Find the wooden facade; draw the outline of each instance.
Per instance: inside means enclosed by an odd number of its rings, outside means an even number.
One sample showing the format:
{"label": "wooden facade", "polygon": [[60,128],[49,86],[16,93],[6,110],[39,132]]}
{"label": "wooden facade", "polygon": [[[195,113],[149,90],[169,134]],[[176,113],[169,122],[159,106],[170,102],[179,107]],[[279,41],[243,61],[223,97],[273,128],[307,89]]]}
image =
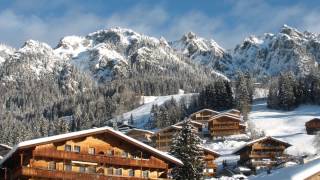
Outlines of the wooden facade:
{"label": "wooden facade", "polygon": [[311,135],[315,135],[316,133],[320,132],[320,120],[319,118],[315,118],[305,123],[306,130],[307,134]]}
{"label": "wooden facade", "polygon": [[196,112],[190,115],[190,119],[192,119],[194,121],[201,122],[199,123],[206,124],[211,117],[220,114],[218,113],[220,112],[209,109],[203,109],[201,110]]}
{"label": "wooden facade", "polygon": [[222,113],[222,114],[217,115],[210,118],[208,124],[209,130],[212,137],[221,137],[225,136],[234,135],[240,134],[245,132],[245,127],[243,124],[239,124],[242,122],[240,118],[235,116],[230,115],[226,113]]}
{"label": "wooden facade", "polygon": [[146,144],[150,144],[152,141],[152,137],[154,134],[154,132],[146,130],[140,129],[133,129],[129,130],[126,134],[127,135]]}
{"label": "wooden facade", "polygon": [[239,164],[254,168],[259,166],[270,167],[283,162],[286,160],[286,155],[284,154],[284,150],[290,146],[292,146],[291,145],[283,141],[276,139],[272,137],[268,136],[268,137],[261,138],[247,143],[234,152],[234,154],[240,155],[240,157]]}
{"label": "wooden facade", "polygon": [[177,132],[178,132],[183,128],[180,126],[176,126],[172,125],[172,126],[167,127],[160,130],[156,132],[155,133],[153,137],[154,144],[156,148],[157,149],[161,151],[167,152],[170,150],[170,146],[172,142],[173,138]]}
{"label": "wooden facade", "polygon": [[[156,148],[157,149],[161,151],[168,152],[170,149],[171,144],[173,139],[177,132],[179,132],[182,128],[182,126],[173,125],[168,127],[167,127],[160,130],[156,132],[152,138],[154,143],[153,143]],[[199,132],[199,126],[194,126],[191,121],[192,129],[193,132],[198,134]]]}
{"label": "wooden facade", "polygon": [[23,142],[14,147],[5,158],[0,161],[1,168],[6,170],[0,173],[0,179],[80,179],[78,180],[97,179],[101,180],[108,179],[116,180],[125,179],[167,179],[169,172],[172,167],[182,165],[181,161],[171,156],[165,154],[153,148],[123,134],[110,128],[99,128],[61,135]]}
{"label": "wooden facade", "polygon": [[222,155],[216,152],[211,150],[208,148],[203,147],[204,155],[204,159],[205,163],[204,164],[204,176],[207,178],[215,177],[217,170],[217,164],[215,162],[216,158],[217,158]]}

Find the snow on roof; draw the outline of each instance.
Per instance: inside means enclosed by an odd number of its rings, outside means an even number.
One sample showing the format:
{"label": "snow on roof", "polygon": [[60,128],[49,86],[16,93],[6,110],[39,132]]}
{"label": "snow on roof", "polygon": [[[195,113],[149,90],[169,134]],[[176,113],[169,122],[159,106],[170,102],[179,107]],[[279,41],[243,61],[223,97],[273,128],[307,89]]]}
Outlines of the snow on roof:
{"label": "snow on roof", "polygon": [[[196,124],[202,126],[202,123],[196,121],[190,120],[191,124]],[[181,121],[179,122],[173,125],[178,126],[179,126],[183,124],[184,121]]]}
{"label": "snow on roof", "polygon": [[320,172],[320,157],[317,159],[304,164],[297,165],[284,168],[277,170],[271,172],[271,174],[260,174],[249,179],[256,180],[281,180],[304,180]]}
{"label": "snow on roof", "polygon": [[204,149],[203,150],[209,153],[217,155],[218,157],[222,155],[221,154],[215,151],[203,146],[200,146]]}
{"label": "snow on roof", "polygon": [[213,121],[211,120],[216,119],[220,117],[228,117],[236,120],[241,121],[241,118],[230,114],[228,113],[220,113],[220,114],[210,117],[209,121]]}
{"label": "snow on roof", "polygon": [[8,149],[12,149],[12,147],[5,144],[0,144],[0,147],[3,147]]}
{"label": "snow on roof", "polygon": [[191,114],[192,115],[200,112],[207,111],[208,111],[219,114],[220,112],[210,109],[208,109],[204,108],[206,109],[202,109],[198,111]]}
{"label": "snow on roof", "polygon": [[19,149],[21,149],[31,147],[37,145],[44,144],[52,142],[59,140],[64,140],[71,139],[75,137],[93,134],[96,134],[106,132],[116,135],[122,139],[126,140],[140,147],[150,151],[160,156],[161,157],[166,159],[176,164],[182,165],[183,163],[178,159],[174,157],[156,149],[139,141],[109,127],[100,127],[102,128],[97,128],[85,130],[58,135],[47,137],[30,140],[22,142],[16,145],[8,152],[6,156],[5,155],[1,161],[0,159],[0,166],[9,158]]}
{"label": "snow on roof", "polygon": [[132,131],[136,131],[143,132],[153,134],[155,133],[152,131],[147,130],[143,129],[134,128],[129,130],[126,132],[126,134]]}
{"label": "snow on roof", "polygon": [[262,141],[268,139],[272,139],[272,140],[280,142],[288,146],[293,146],[287,142],[281,140],[270,136],[266,136],[261,138],[260,138],[246,143],[238,148],[234,150],[232,154],[235,154],[242,149],[247,146],[249,146],[257,142]]}

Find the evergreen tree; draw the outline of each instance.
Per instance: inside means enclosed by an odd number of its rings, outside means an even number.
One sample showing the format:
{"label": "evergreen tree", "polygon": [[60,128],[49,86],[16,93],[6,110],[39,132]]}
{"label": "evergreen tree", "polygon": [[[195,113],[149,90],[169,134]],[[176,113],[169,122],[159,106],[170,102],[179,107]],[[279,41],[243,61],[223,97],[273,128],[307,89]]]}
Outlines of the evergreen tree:
{"label": "evergreen tree", "polygon": [[170,148],[170,154],[181,160],[183,162],[183,166],[178,166],[172,169],[172,174],[174,179],[179,180],[197,180],[202,179],[203,175],[203,170],[204,166],[202,156],[203,158],[203,151],[201,147],[201,140],[196,134],[192,132],[192,128],[190,120],[185,120],[182,126],[182,128],[177,134],[173,140],[172,144]]}
{"label": "evergreen tree", "polygon": [[134,119],[132,114],[131,113],[130,118],[128,124],[130,125],[134,125]]}
{"label": "evergreen tree", "polygon": [[294,76],[292,72],[287,72],[289,73],[284,73],[280,74],[279,83],[279,107],[282,109],[287,110],[291,110],[296,107],[296,99],[295,95],[296,89],[296,84]]}
{"label": "evergreen tree", "polygon": [[242,72],[238,72],[237,75],[235,83],[235,100],[237,108],[240,110],[243,115],[244,120],[247,121],[248,119],[248,115],[251,109],[252,96],[252,92],[251,87],[249,87],[251,83],[250,77],[249,75],[245,76]]}

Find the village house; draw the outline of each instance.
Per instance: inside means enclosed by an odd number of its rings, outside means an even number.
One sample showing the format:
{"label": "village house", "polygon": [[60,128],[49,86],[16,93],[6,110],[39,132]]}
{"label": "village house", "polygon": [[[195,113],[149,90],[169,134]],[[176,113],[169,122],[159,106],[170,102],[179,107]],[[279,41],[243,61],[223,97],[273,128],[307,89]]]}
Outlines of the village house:
{"label": "village house", "polygon": [[211,117],[219,114],[220,112],[209,109],[202,109],[190,115],[189,118],[194,121],[198,122],[202,124],[201,134],[199,134],[205,137],[211,136],[210,135],[208,128],[208,122],[210,118]]}
{"label": "village house", "polygon": [[12,148],[9,152],[0,162],[1,171],[0,172],[0,179],[59,179],[75,179],[79,180],[96,179],[112,179],[116,180],[125,179],[165,179],[170,178],[170,169],[175,166],[179,166],[183,163],[174,157],[160,151],[109,127],[103,127],[59,135],[22,142]]}
{"label": "village house", "polygon": [[312,135],[314,135],[318,133],[316,132],[320,132],[320,120],[319,118],[315,118],[313,119],[312,119],[306,122],[305,125],[306,130],[307,134]]}
{"label": "village house", "polygon": [[212,137],[221,137],[225,136],[234,135],[245,133],[245,125],[241,124],[242,122],[241,118],[233,115],[231,115],[228,113],[222,113],[215,116],[213,116],[209,119],[208,124],[208,128],[210,133]]}
{"label": "village house", "polygon": [[127,133],[126,131],[126,135],[131,137],[142,142],[146,144],[150,144],[152,141],[152,137],[154,134],[154,132],[142,129],[133,128],[135,129],[130,129]]}
{"label": "village house", "polygon": [[286,160],[286,156],[284,153],[285,149],[292,145],[288,143],[269,136],[268,136],[266,137],[265,137],[248,142],[236,150],[235,149],[234,154],[240,155],[240,159],[238,163],[241,165],[247,166],[254,169],[254,168],[259,167],[271,167],[280,163],[282,163]]}
{"label": "village house", "polygon": [[204,152],[204,175],[206,178],[210,178],[215,177],[217,170],[217,164],[215,162],[216,159],[221,156],[219,153],[212,150],[208,148],[204,147],[202,147]]}
{"label": "village house", "polygon": [[[179,132],[182,128],[182,121],[174,125],[169,126],[165,128],[161,129],[154,133],[152,139],[156,148],[156,149],[167,152],[168,150],[169,152],[172,141],[178,131]],[[199,129],[201,129],[201,124],[198,124],[200,123],[194,121],[190,121],[190,122],[192,126],[192,131],[197,134],[199,134]]]}

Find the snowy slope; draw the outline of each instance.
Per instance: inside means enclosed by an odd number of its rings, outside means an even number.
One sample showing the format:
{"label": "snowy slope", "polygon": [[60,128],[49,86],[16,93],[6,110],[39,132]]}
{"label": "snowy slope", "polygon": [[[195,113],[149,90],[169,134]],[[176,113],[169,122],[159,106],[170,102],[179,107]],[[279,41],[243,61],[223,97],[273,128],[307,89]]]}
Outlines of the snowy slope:
{"label": "snowy slope", "polygon": [[288,153],[295,155],[308,154],[315,154],[315,148],[313,144],[314,135],[307,135],[305,129],[305,122],[311,119],[316,117],[320,117],[320,106],[308,105],[302,105],[294,110],[292,111],[282,111],[267,109],[265,101],[259,101],[254,103],[252,112],[250,113],[249,118],[256,126],[258,128],[265,131],[266,135],[273,136],[290,143],[294,146],[288,148]]}
{"label": "snowy slope", "polygon": [[142,128],[143,128],[144,125],[148,120],[150,116],[150,112],[152,107],[152,105],[160,105],[164,103],[165,101],[169,100],[173,97],[177,101],[183,97],[188,98],[195,94],[191,94],[193,93],[186,94],[182,91],[181,90],[179,94],[164,96],[146,96],[142,97],[142,102],[143,104],[139,107],[133,110],[123,114],[123,118],[128,121],[132,113],[132,115],[134,119],[134,123],[137,127]]}

